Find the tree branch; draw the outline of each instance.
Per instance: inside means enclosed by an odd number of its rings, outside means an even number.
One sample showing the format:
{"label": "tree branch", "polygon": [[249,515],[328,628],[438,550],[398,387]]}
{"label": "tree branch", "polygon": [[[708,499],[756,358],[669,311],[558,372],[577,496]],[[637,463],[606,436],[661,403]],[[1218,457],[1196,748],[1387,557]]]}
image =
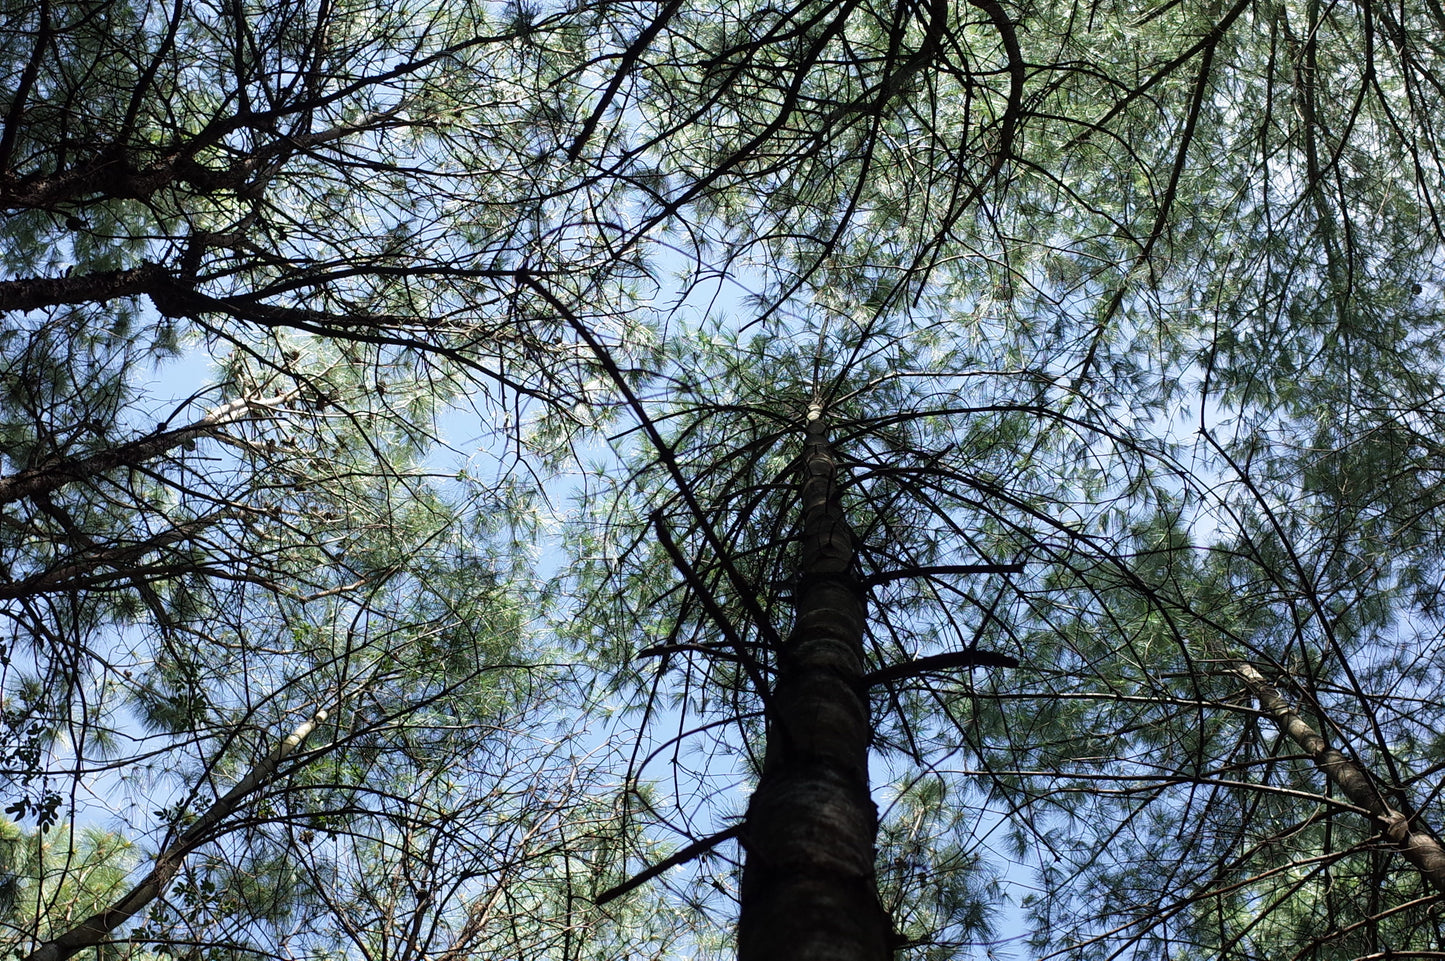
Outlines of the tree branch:
{"label": "tree branch", "polygon": [[0,504],[55,491],[66,484],[93,477],[113,469],[140,465],[188,442],[212,435],[221,428],[243,420],[253,409],[278,406],[295,396],[294,392],[270,398],[242,398],[222,405],[191,424],[170,430],[158,431],[143,438],[83,456],[58,459],[0,478]]}
{"label": "tree branch", "polygon": [[318,710],[311,718],[301,724],[190,826],[169,846],[157,856],[150,872],[124,895],[110,906],[41,945],[29,954],[23,961],[64,961],[81,951],[102,944],[116,928],[137,914],[161,893],[179,870],[185,856],[211,838],[211,832],[227,817],[236,811],[247,796],[274,774],[278,766],[301,746],[317,725],[328,718],[327,710]]}
{"label": "tree branch", "polygon": [[743,826],[740,822],[723,831],[692,843],[626,881],[603,892],[594,899],[594,904],[603,905],[631,891],[667,870],[699,856],[724,841],[739,835]]}
{"label": "tree branch", "polygon": [[1438,892],[1445,893],[1445,850],[1430,832],[1412,828],[1410,816],[1395,809],[1388,804],[1367,770],[1333,747],[1300,716],[1252,664],[1239,662],[1234,669],[1257,699],[1261,708],[1273,718],[1281,731],[1309,754],[1315,765],[1354,805],[1368,812],[1381,832]]}
{"label": "tree branch", "polygon": [[946,575],[963,575],[1003,573],[1008,574],[1022,573],[1025,569],[1024,563],[1005,563],[997,564],[983,563],[985,564],[923,566],[896,570],[871,575],[863,579],[864,586],[871,587],[906,578]]}
{"label": "tree branch", "polygon": [[869,688],[887,682],[934,672],[968,669],[981,666],[1010,668],[1019,667],[1019,660],[1008,655],[982,650],[972,650],[959,652],[949,652],[908,661],[882,668],[866,675],[861,679]]}

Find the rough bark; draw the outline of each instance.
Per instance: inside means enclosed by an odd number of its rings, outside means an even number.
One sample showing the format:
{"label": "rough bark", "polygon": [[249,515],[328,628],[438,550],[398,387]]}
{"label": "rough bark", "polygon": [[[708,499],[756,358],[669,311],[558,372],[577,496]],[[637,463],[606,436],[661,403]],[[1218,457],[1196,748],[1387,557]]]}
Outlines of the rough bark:
{"label": "rough bark", "polygon": [[863,666],[863,642],[866,613],[863,588],[857,573],[854,537],[840,504],[837,464],[822,411],[816,407],[809,414],[802,485],[802,539],[795,627],[779,652],[777,681],[773,691],[763,772],[750,804],[742,835],[746,852],[739,926],[739,961],[879,961],[890,956],[890,925],[877,897],[875,867],[877,811],[869,792],[867,759],[870,725]]}
{"label": "rough bark", "polygon": [[108,941],[112,933],[140,912],[163,891],[179,870],[185,857],[196,848],[212,838],[214,830],[222,820],[234,813],[251,793],[274,773],[279,764],[300,747],[318,724],[328,718],[328,711],[322,710],[300,725],[163,851],[159,854],[147,875],[113,904],[39,946],[26,957],[23,961],[65,961],[80,952]]}
{"label": "rough bark", "polygon": [[1257,669],[1246,663],[1238,663],[1235,668],[1257,699],[1261,708],[1273,718],[1281,731],[1309,755],[1315,764],[1352,804],[1368,812],[1380,831],[1438,892],[1445,893],[1445,850],[1432,834],[1408,815],[1393,808],[1386,800],[1368,771],[1334,748],[1295,711]]}
{"label": "rough bark", "polygon": [[158,264],[146,263],[134,268],[54,277],[27,277],[0,282],[0,312],[33,310],[62,304],[105,303],[117,298],[137,296],[172,282],[170,274]]}

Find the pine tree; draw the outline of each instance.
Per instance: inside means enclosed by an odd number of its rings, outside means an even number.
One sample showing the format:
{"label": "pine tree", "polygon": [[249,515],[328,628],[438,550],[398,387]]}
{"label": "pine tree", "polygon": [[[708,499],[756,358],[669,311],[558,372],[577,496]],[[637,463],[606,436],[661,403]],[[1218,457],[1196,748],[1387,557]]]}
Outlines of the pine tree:
{"label": "pine tree", "polygon": [[[619,815],[587,843],[612,865],[587,874],[609,904],[631,868],[699,867],[680,883],[691,904],[731,925],[731,857],[754,823],[731,788],[761,774],[758,819],[789,760],[800,629],[799,473],[810,405],[825,412],[864,618],[862,660],[841,686],[871,690],[866,734],[885,782],[872,896],[906,952],[944,954],[986,937],[991,861],[1036,867],[1033,931],[1040,954],[1350,957],[1432,949],[1434,890],[1398,843],[1437,829],[1439,516],[1433,460],[1439,446],[1438,10],[1304,2],[1158,6],[748,1],[723,4],[192,6],[45,3],[5,19],[0,177],[4,222],[3,436],[7,769],[20,817],[55,822],[59,733],[86,759],[130,735],[99,707],[125,703],[160,737],[196,744],[179,833],[213,770],[245,770],[281,732],[349,690],[358,653],[405,712],[491,686],[455,660],[508,634],[459,627],[531,602],[512,543],[537,538],[527,486],[590,446],[581,430],[632,422],[648,442],[605,462],[582,490],[564,631],[603,693],[678,728],[656,744],[643,723]],[[281,902],[298,844],[246,829],[221,860],[255,902],[228,916],[199,880],[179,891],[236,930]],[[471,403],[490,449],[512,457],[509,482],[429,479],[437,412]],[[336,762],[350,784],[382,762],[409,784],[408,750],[449,757],[444,736],[394,740],[365,720]],[[148,365],[189,349],[221,365],[216,384],[186,404],[144,395]],[[1385,813],[1336,788],[1292,718],[1369,779]],[[371,916],[425,919],[429,882],[403,876]],[[754,908],[747,908],[740,943],[786,951]],[[750,849],[746,898],[776,882]],[[385,835],[355,849],[411,851]]]}
{"label": "pine tree", "polygon": [[[504,951],[517,930],[495,904],[536,903],[539,929],[524,943],[567,955],[614,950],[579,935],[573,887],[595,870],[589,769],[569,737],[547,739],[535,716],[571,684],[532,625],[547,605],[530,576],[535,501],[489,459],[478,467],[439,442],[445,416],[501,425],[487,446],[516,442],[524,404],[552,405],[565,414],[586,398],[586,371],[550,326],[510,299],[520,264],[556,280],[636,274],[631,263],[572,270],[571,254],[549,269],[535,242],[583,208],[608,217],[605,195],[559,197],[526,142],[551,124],[549,102],[516,102],[514,84],[545,97],[558,58],[529,43],[526,11],[361,3],[302,9],[260,4],[152,6],[104,1],[7,6],[0,31],[0,265],[0,601],[4,704],[0,764],[11,815],[42,832],[99,815],[122,820],[138,854],[129,884],[54,924],[35,921],[5,939],[18,955],[66,956],[93,946],[249,956],[285,950]],[[355,932],[342,923],[377,881],[348,870],[348,854],[391,865],[427,836],[436,848],[407,927]],[[315,718],[306,746],[251,783],[278,741]],[[379,918],[409,910],[401,889],[371,907]],[[601,317],[627,299],[626,291],[586,299]],[[539,832],[541,824],[567,826],[573,848]]]}

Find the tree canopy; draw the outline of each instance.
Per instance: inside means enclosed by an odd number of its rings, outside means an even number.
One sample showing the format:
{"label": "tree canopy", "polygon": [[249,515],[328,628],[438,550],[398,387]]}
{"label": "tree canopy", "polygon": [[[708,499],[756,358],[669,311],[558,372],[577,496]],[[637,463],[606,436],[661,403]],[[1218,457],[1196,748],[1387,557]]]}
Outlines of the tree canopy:
{"label": "tree canopy", "polygon": [[1013,0],[696,0],[553,2],[6,0],[0,20],[0,715],[0,940],[8,957],[53,961],[79,953],[203,957],[911,957],[1338,959],[1444,956],[1442,529],[1441,143],[1445,10],[1319,0],[1122,4]]}

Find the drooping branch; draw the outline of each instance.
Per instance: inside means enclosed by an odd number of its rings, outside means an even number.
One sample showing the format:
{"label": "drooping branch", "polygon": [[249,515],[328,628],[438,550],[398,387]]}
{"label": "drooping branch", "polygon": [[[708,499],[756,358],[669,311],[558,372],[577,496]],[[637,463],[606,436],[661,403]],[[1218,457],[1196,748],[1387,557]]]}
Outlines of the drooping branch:
{"label": "drooping branch", "polygon": [[82,551],[69,557],[58,567],[42,571],[18,581],[0,584],[0,600],[9,600],[58,591],[92,589],[140,575],[153,578],[197,569],[195,564],[171,565],[147,565],[142,569],[135,566],[136,561],[151,552],[160,551],[190,539],[235,513],[227,509],[176,526],[140,541]]}
{"label": "drooping branch", "polygon": [[249,129],[265,135],[276,114],[266,113],[235,117],[214,123],[197,135],[171,147],[159,157],[141,159],[125,143],[110,144],[85,161],[59,171],[16,177],[8,171],[0,171],[0,209],[54,209],[59,206],[99,198],[148,198],[164,189],[183,188],[203,193],[223,191],[255,192],[264,187],[270,176],[294,155],[338,142],[363,131],[403,125],[400,107],[387,110],[363,113],[353,120],[314,132],[295,131],[270,138],[264,145],[222,167],[209,165],[197,159],[226,130]]}
{"label": "drooping branch", "polygon": [[760,666],[725,610],[717,601],[711,589],[701,579],[673,540],[659,512],[654,512],[652,519],[660,544],[673,563],[676,570],[682,575],[693,590],[709,616],[722,632],[733,649],[733,658],[745,671],[764,705],[768,704],[768,688]]}
{"label": "drooping branch", "polygon": [[1241,661],[1233,669],[1245,682],[1263,710],[1273,718],[1279,729],[1308,754],[1314,763],[1339,790],[1356,806],[1368,812],[1381,832],[1438,892],[1445,893],[1445,850],[1437,839],[1414,818],[1390,806],[1367,770],[1334,748],[1299,715],[1257,669]]}
{"label": "drooping branch", "polygon": [[754,597],[748,581],[732,563],[718,534],[706,520],[707,516],[676,460],[674,449],[663,437],[613,356],[592,330],[535,275],[529,272],[518,275],[518,279],[537,294],[568,323],[590,350],[628,405],[637,416],[639,424],[670,475],[676,483],[678,492],[692,515],[699,523],[699,531],[721,567],[764,642],[776,646],[780,640],[769,618]]}
{"label": "drooping branch", "polygon": [[302,746],[318,724],[323,723],[329,715],[326,710],[318,710],[312,717],[300,725],[207,810],[170,845],[159,854],[147,875],[113,904],[39,946],[26,957],[23,961],[64,961],[83,950],[103,944],[114,931],[141,911],[162,892],[178,872],[186,856],[211,838],[216,827],[239,808],[249,795],[274,775],[279,765]]}

